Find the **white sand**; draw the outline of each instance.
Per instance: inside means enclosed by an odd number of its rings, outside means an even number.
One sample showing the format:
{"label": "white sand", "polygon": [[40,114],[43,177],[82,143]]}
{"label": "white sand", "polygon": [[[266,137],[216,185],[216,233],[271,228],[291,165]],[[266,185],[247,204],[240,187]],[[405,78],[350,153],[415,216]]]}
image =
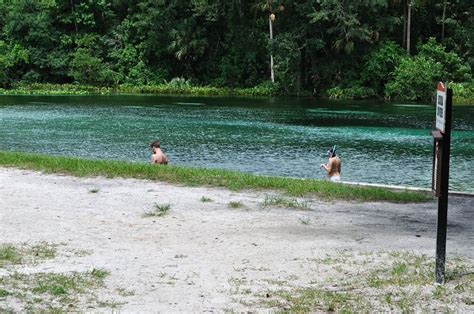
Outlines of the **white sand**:
{"label": "white sand", "polygon": [[[265,282],[271,280],[286,280],[295,285],[304,285],[319,276],[307,260],[344,250],[355,252],[387,250],[406,250],[435,256],[437,203],[409,204],[331,202],[309,199],[311,210],[307,211],[287,208],[262,208],[261,203],[270,192],[234,192],[223,189],[200,187],[186,187],[132,179],[78,178],[0,167],[0,243],[40,242],[64,243],[67,248],[90,250],[91,254],[83,256],[61,255],[40,265],[44,270],[65,271],[104,268],[110,271],[102,297],[110,300],[118,288],[134,291],[133,295],[113,299],[126,303],[119,308],[123,311],[156,312],[246,310],[232,291],[236,281],[247,280],[252,291],[265,291]],[[448,237],[448,256],[460,255],[469,260],[474,259],[474,198],[451,197],[450,201]],[[156,204],[171,203],[170,213],[162,217],[145,218],[141,216]],[[229,201],[241,201],[246,207],[234,209],[228,206]],[[202,195],[211,198],[213,202],[204,203],[200,201]],[[99,189],[98,193],[90,193],[91,189]]]}

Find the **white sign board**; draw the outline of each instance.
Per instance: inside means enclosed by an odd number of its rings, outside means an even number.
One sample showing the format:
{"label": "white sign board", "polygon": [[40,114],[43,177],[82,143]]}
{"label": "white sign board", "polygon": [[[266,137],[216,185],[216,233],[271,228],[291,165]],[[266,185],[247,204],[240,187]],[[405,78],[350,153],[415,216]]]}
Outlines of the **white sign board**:
{"label": "white sign board", "polygon": [[443,134],[445,131],[446,109],[446,87],[444,83],[439,82],[437,86],[436,105],[436,128],[442,132]]}

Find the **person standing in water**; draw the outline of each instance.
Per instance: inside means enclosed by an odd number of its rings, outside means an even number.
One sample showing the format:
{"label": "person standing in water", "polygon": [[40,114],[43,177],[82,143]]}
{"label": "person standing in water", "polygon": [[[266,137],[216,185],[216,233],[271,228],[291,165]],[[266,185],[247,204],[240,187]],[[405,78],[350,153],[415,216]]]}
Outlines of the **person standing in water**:
{"label": "person standing in water", "polygon": [[336,152],[336,145],[334,145],[333,148],[328,151],[328,163],[326,164],[322,164],[321,163],[320,168],[324,168],[326,170],[328,178],[331,181],[336,182],[340,181],[341,166],[341,162],[339,158],[337,157]]}
{"label": "person standing in water", "polygon": [[150,146],[152,150],[151,163],[154,164],[168,164],[169,160],[165,154],[162,151],[160,147],[160,141],[158,140],[154,140],[150,145]]}

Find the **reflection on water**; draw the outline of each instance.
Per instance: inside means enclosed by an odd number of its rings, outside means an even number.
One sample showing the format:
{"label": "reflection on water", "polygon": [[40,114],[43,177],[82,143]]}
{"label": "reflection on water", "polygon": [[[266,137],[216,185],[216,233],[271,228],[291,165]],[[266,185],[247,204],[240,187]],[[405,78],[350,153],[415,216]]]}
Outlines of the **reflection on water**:
{"label": "reflection on water", "polygon": [[[337,144],[342,162],[342,180],[427,187],[431,185],[432,140],[430,130],[434,125],[434,105],[349,102],[332,102],[316,100],[276,98],[270,99],[199,97],[120,96],[1,96],[0,101],[0,149],[30,151],[97,158],[110,158],[146,162],[149,157],[148,144],[152,139],[159,138],[172,163],[208,167],[220,167],[257,173],[301,177],[325,177],[318,165],[326,160],[322,155],[332,145]],[[474,191],[474,106],[468,107],[455,107],[450,185],[452,189]]]}

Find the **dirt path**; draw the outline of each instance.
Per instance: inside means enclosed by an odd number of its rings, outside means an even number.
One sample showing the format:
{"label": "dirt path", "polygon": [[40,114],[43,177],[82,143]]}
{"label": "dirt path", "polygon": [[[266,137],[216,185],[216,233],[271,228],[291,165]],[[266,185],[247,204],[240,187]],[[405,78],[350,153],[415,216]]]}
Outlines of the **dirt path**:
{"label": "dirt path", "polygon": [[[0,243],[35,243],[41,241],[60,244],[64,247],[91,252],[80,256],[60,254],[54,259],[37,266],[31,271],[70,271],[88,269],[92,267],[107,269],[110,273],[106,280],[106,289],[100,292],[98,298],[115,301],[122,311],[155,312],[246,310],[249,305],[242,300],[242,291],[235,293],[240,283],[250,278],[249,291],[265,291],[265,284],[283,280],[297,286],[308,284],[315,276],[315,268],[309,261],[344,251],[353,253],[391,250],[412,251],[433,257],[435,250],[437,204],[433,202],[422,204],[358,203],[350,202],[323,202],[316,199],[307,199],[310,210],[276,207],[262,207],[262,203],[271,192],[234,192],[222,189],[199,187],[184,187],[148,181],[128,179],[78,178],[0,167]],[[474,259],[474,198],[451,197],[449,206],[448,255],[459,255],[470,261]],[[154,204],[171,204],[169,212],[161,217],[142,217]],[[229,206],[230,201],[240,201],[244,207],[234,209]],[[211,198],[212,202],[201,202],[202,197]],[[130,291],[118,297],[116,291]]]}

